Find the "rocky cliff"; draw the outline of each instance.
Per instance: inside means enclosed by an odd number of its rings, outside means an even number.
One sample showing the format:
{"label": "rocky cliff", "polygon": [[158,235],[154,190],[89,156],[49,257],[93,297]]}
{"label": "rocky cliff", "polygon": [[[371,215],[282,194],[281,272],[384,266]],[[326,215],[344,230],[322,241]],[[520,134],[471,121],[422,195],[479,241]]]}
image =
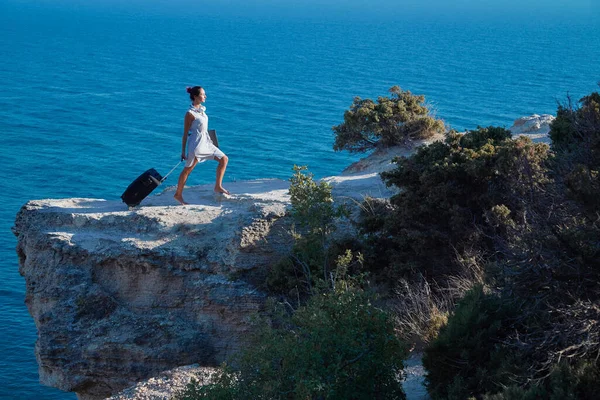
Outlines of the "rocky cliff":
{"label": "rocky cliff", "polygon": [[194,205],[183,207],[172,206],[172,193],[151,197],[140,208],[130,211],[120,202],[88,199],[30,201],[18,213],[14,230],[17,236],[20,271],[26,282],[26,303],[38,329],[36,350],[41,380],[44,384],[76,392],[83,398],[103,398],[159,371],[186,364],[215,365],[236,351],[242,343],[250,314],[260,309],[265,296],[246,276],[248,271],[260,271],[288,250],[290,244],[285,227],[286,202],[268,196],[287,191],[285,181],[254,181],[245,184],[262,195],[254,196],[249,190],[242,196],[220,202],[202,194],[211,189],[197,188],[187,193]]}
{"label": "rocky cliff", "polygon": [[[263,180],[229,183],[228,188],[235,194],[227,198],[213,197],[212,184],[186,189],[187,206],[174,205],[173,186],[143,201],[140,207],[130,210],[121,201],[93,199],[34,200],[24,205],[19,212],[13,229],[18,240],[17,249],[21,272],[26,284],[26,303],[38,330],[36,349],[40,378],[43,384],[74,392],[82,399],[102,399],[163,371],[186,365],[214,366],[225,360],[243,346],[252,313],[261,309],[266,296],[261,287],[262,278],[270,265],[288,252],[292,245],[286,213],[289,206],[288,183],[281,180]],[[393,193],[381,182],[378,173],[391,167],[390,160],[395,156],[409,154],[413,149],[394,148],[378,152],[351,166],[339,176],[324,178],[333,185],[333,194],[337,201],[360,200],[365,196],[388,197]]]}

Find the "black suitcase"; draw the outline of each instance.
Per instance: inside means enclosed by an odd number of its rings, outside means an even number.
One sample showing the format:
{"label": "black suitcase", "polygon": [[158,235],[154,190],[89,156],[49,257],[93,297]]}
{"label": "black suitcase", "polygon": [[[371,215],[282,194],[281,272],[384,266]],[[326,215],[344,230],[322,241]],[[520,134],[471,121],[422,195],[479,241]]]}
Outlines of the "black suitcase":
{"label": "black suitcase", "polygon": [[161,184],[164,179],[153,167],[143,173],[130,184],[121,196],[121,198],[128,206],[133,207],[137,206],[145,198],[157,187]]}

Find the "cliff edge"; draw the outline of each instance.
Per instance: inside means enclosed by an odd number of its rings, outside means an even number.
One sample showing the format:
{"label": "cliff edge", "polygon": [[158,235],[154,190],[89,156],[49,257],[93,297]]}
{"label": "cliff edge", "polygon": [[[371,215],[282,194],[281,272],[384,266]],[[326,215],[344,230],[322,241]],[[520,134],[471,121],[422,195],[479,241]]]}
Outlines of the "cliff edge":
{"label": "cliff edge", "polygon": [[76,391],[81,398],[103,398],[159,371],[186,364],[214,365],[223,361],[239,348],[249,324],[248,317],[261,308],[265,295],[246,277],[248,272],[266,268],[272,260],[286,253],[290,245],[284,217],[287,205],[285,201],[286,183],[282,181],[254,181],[245,183],[247,190],[243,195],[219,202],[214,199],[210,188],[198,187],[187,192],[194,205],[173,207],[172,192],[151,197],[138,208],[130,212],[122,202],[93,199],[40,200],[27,202],[18,213],[14,229],[18,239],[17,249],[21,272],[26,282],[26,303],[39,331],[36,351],[41,383],[68,391]]}

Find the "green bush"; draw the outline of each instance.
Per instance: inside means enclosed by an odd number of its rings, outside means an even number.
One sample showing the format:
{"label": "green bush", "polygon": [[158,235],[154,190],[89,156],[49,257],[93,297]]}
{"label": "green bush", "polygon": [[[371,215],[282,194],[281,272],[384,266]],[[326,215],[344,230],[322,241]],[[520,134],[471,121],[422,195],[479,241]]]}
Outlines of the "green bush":
{"label": "green bush", "polygon": [[[574,290],[585,297],[597,297],[597,293],[591,293],[589,284],[576,288],[568,286],[568,282],[584,281],[591,282],[599,279],[600,269],[600,227],[598,223],[598,210],[600,210],[600,94],[595,92],[580,99],[577,106],[572,105],[570,98],[566,104],[558,105],[557,116],[551,125],[550,134],[554,156],[550,165],[550,172],[554,182],[545,193],[545,210],[548,214],[546,231],[550,240],[546,239],[545,249],[553,248],[543,258],[560,262],[554,262],[552,286],[571,292]],[[537,231],[543,230],[536,226]]]}
{"label": "green bush", "polygon": [[485,253],[493,250],[494,241],[490,239],[499,228],[498,218],[490,219],[491,215],[502,211],[505,224],[510,225],[524,220],[524,201],[537,196],[548,180],[546,162],[549,147],[544,144],[535,144],[526,138],[511,139],[510,132],[502,128],[488,127],[468,132],[463,135],[451,132],[444,141],[419,148],[411,157],[396,159],[397,169],[381,174],[385,183],[403,189],[391,198],[389,204],[372,202],[364,207],[361,231],[369,245],[366,256],[367,264],[373,272],[393,278],[414,274],[423,274],[428,278],[438,279],[457,272],[456,256],[470,249]]}
{"label": "green bush", "polygon": [[174,400],[197,400],[201,399],[220,400],[236,400],[245,398],[238,384],[238,374],[227,365],[223,364],[214,374],[210,375],[205,373],[199,376],[200,380],[196,379],[192,379],[191,381],[182,392],[174,396]]}
{"label": "green bush", "polygon": [[271,266],[266,279],[267,286],[272,292],[285,295],[291,298],[295,298],[311,294],[320,287],[329,285],[331,273],[337,268],[334,261],[339,254],[343,254],[345,249],[332,248],[330,236],[335,229],[335,220],[346,215],[346,209],[342,206],[336,206],[333,199],[331,186],[325,181],[315,182],[312,174],[308,173],[306,166],[294,166],[294,173],[290,180],[291,215],[294,221],[293,234],[295,243],[290,255]]}
{"label": "green bush", "polygon": [[[598,141],[600,138],[600,93],[594,92],[589,95],[582,98],[579,101],[580,106],[574,106],[570,100],[565,104],[559,104],[556,118],[552,123],[549,135],[552,140],[553,148],[557,150],[569,150],[573,151],[584,150],[598,150]],[[581,149],[579,145],[586,142],[594,145],[595,149]],[[600,154],[595,153],[596,160],[600,159]]]}
{"label": "green bush", "polygon": [[214,383],[202,386],[191,384],[182,399],[336,399],[405,399],[399,378],[403,367],[402,361],[406,354],[404,346],[395,335],[393,321],[389,315],[372,304],[372,297],[365,292],[351,287],[346,289],[314,295],[306,305],[296,310],[290,318],[281,308],[272,325],[264,324],[236,362],[236,368],[224,368],[217,376]]}
{"label": "green bush", "polygon": [[333,222],[335,218],[340,216],[340,209],[334,206],[331,185],[324,181],[319,182],[315,182],[312,174],[307,172],[307,166],[295,166],[293,168],[294,173],[290,180],[290,185],[289,190],[292,209],[291,213],[295,221],[300,227],[305,229],[305,236],[309,237],[313,237],[318,241],[324,240],[335,228]]}
{"label": "green bush", "polygon": [[427,371],[426,377],[428,390],[433,399],[466,399],[472,396],[478,397],[485,393],[501,391],[503,385],[511,383],[510,379],[517,370],[516,358],[501,343],[511,331],[511,322],[519,313],[519,307],[494,295],[484,294],[482,287],[478,285],[464,296],[446,325],[440,331],[437,337],[425,350],[423,364]]}
{"label": "green bush", "polygon": [[435,134],[445,132],[444,122],[434,118],[426,104],[424,96],[414,95],[409,91],[404,91],[397,86],[390,88],[391,97],[378,97],[377,102],[367,99],[355,98],[351,107],[344,114],[344,122],[332,128],[335,134],[334,151],[347,150],[351,152],[363,152],[380,147],[387,147],[405,144],[411,140],[431,137]]}

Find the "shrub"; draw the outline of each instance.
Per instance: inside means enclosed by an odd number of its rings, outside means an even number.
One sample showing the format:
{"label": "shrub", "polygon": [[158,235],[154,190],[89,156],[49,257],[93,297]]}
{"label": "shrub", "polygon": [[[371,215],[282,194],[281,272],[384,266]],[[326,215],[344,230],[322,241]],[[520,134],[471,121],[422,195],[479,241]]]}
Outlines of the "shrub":
{"label": "shrub", "polygon": [[341,213],[340,209],[335,207],[332,192],[331,185],[324,181],[319,182],[315,182],[312,174],[307,172],[307,166],[295,166],[293,168],[294,173],[290,180],[290,186],[289,190],[292,209],[291,213],[297,224],[302,228],[306,229],[305,236],[321,241],[335,229],[333,222],[335,217],[339,217]]}
{"label": "shrub", "polygon": [[551,125],[550,136],[552,140],[552,146],[558,156],[555,168],[569,191],[572,197],[582,203],[587,210],[593,213],[600,208],[600,94],[595,92],[579,100],[580,107],[574,107],[569,99],[568,103],[564,105],[559,105],[556,118]]}
{"label": "shrub", "polygon": [[[489,400],[540,399],[589,399],[597,397],[599,368],[597,356],[600,352],[599,297],[598,281],[600,270],[600,230],[597,213],[600,208],[600,190],[598,175],[600,168],[600,95],[593,94],[580,100],[581,107],[559,106],[558,116],[551,128],[552,152],[533,147],[519,139],[506,141],[495,146],[493,163],[488,164],[496,176],[489,180],[488,191],[480,191],[477,184],[472,186],[479,200],[471,204],[468,209],[483,211],[483,220],[473,216],[472,223],[477,234],[471,242],[483,259],[487,282],[492,281],[502,293],[510,293],[511,302],[501,296],[490,300],[488,295],[477,301],[468,295],[450,317],[448,323],[427,351],[430,389],[435,398],[457,399],[472,396]],[[450,242],[457,254],[463,254],[465,248]],[[423,183],[423,174],[416,175],[419,182]],[[512,311],[509,304],[521,304]],[[440,164],[439,159],[431,158],[430,162]]]}
{"label": "shrub", "polygon": [[[462,135],[450,132],[445,140],[419,149],[412,157],[397,159],[397,168],[381,175],[385,182],[402,190],[388,201],[367,200],[360,229],[368,245],[365,251],[366,266],[374,273],[397,282],[408,276],[411,284],[422,276],[446,290],[456,278],[468,272],[465,267],[473,263],[484,267],[484,282],[494,285],[499,295],[485,294],[480,286],[468,293],[426,351],[424,364],[427,369],[429,390],[434,398],[459,399],[487,397],[491,399],[592,398],[597,394],[598,359],[600,352],[599,297],[598,280],[600,276],[600,226],[597,221],[600,204],[600,95],[594,94],[582,98],[580,108],[562,107],[552,129],[552,152],[545,144],[534,144],[526,138],[511,139],[509,132],[501,128],[480,128]],[[402,322],[413,324],[426,334],[431,316],[436,314],[434,296],[417,295],[419,314]]]}
{"label": "shrub", "polygon": [[414,95],[409,91],[404,91],[397,86],[390,88],[391,97],[379,97],[376,102],[370,99],[355,98],[349,110],[344,113],[344,122],[332,128],[335,134],[334,151],[347,150],[351,152],[362,152],[380,147],[387,147],[405,144],[411,140],[431,137],[435,134],[444,132],[444,123],[440,120],[434,118],[426,105],[424,96]]}
{"label": "shrub", "polygon": [[438,336],[425,350],[423,364],[427,371],[426,379],[429,392],[434,399],[465,399],[471,396],[479,396],[487,392],[493,393],[502,389],[501,385],[511,383],[510,379],[516,370],[515,358],[502,344],[502,340],[506,338],[511,331],[511,322],[519,313],[519,307],[493,295],[484,293],[481,285],[469,291],[459,303],[447,325],[441,329]]}
{"label": "shrub", "polygon": [[196,400],[200,399],[221,400],[236,400],[244,398],[237,383],[238,379],[236,372],[231,369],[228,365],[224,364],[212,374],[200,373],[199,379],[192,379],[185,389],[174,396],[174,400]]}
{"label": "shrub", "polygon": [[[527,138],[510,139],[510,132],[502,128],[489,127],[468,132],[463,135],[451,132],[444,141],[419,148],[411,157],[396,159],[397,169],[381,174],[385,184],[400,187],[402,191],[391,198],[389,204],[371,204],[364,208],[361,230],[370,246],[365,256],[367,264],[375,272],[394,279],[413,274],[423,274],[428,279],[442,279],[449,274],[459,274],[457,257],[471,250],[485,253],[493,250],[493,243],[490,237],[498,228],[499,217],[507,223],[524,221],[524,202],[537,196],[548,179],[546,163],[548,146],[544,144],[534,144]],[[497,218],[489,218],[493,213]]]}
{"label": "shrub", "polygon": [[[557,117],[552,123],[549,135],[552,140],[553,148],[557,150],[569,150],[573,151],[584,150],[595,150],[582,148],[578,145],[588,142],[598,149],[600,134],[600,93],[594,92],[589,95],[582,98],[579,101],[580,106],[574,106],[569,98],[567,104],[559,104],[557,111]],[[600,158],[600,154],[595,153],[596,159]]]}
{"label": "shrub", "polygon": [[[335,229],[335,220],[347,215],[345,207],[334,204],[330,186],[326,181],[315,182],[312,174],[308,173],[306,166],[294,166],[294,173],[290,180],[291,215],[294,221],[293,235],[295,243],[291,254],[272,266],[269,271],[266,282],[269,289],[275,292],[294,298],[304,295],[312,294],[317,287],[326,286],[330,280],[330,276],[337,266],[332,261],[340,254],[330,250],[331,244],[330,235]],[[344,252],[345,248],[333,250]]]}
{"label": "shrub", "polygon": [[273,325],[264,324],[238,359],[236,368],[224,368],[212,384],[202,386],[192,383],[184,395],[186,399],[380,399],[405,399],[399,379],[403,366],[402,362],[406,353],[403,345],[394,334],[393,322],[390,316],[372,304],[372,297],[364,291],[351,287],[345,289],[314,295],[305,306],[301,307],[290,317],[280,309]]}

